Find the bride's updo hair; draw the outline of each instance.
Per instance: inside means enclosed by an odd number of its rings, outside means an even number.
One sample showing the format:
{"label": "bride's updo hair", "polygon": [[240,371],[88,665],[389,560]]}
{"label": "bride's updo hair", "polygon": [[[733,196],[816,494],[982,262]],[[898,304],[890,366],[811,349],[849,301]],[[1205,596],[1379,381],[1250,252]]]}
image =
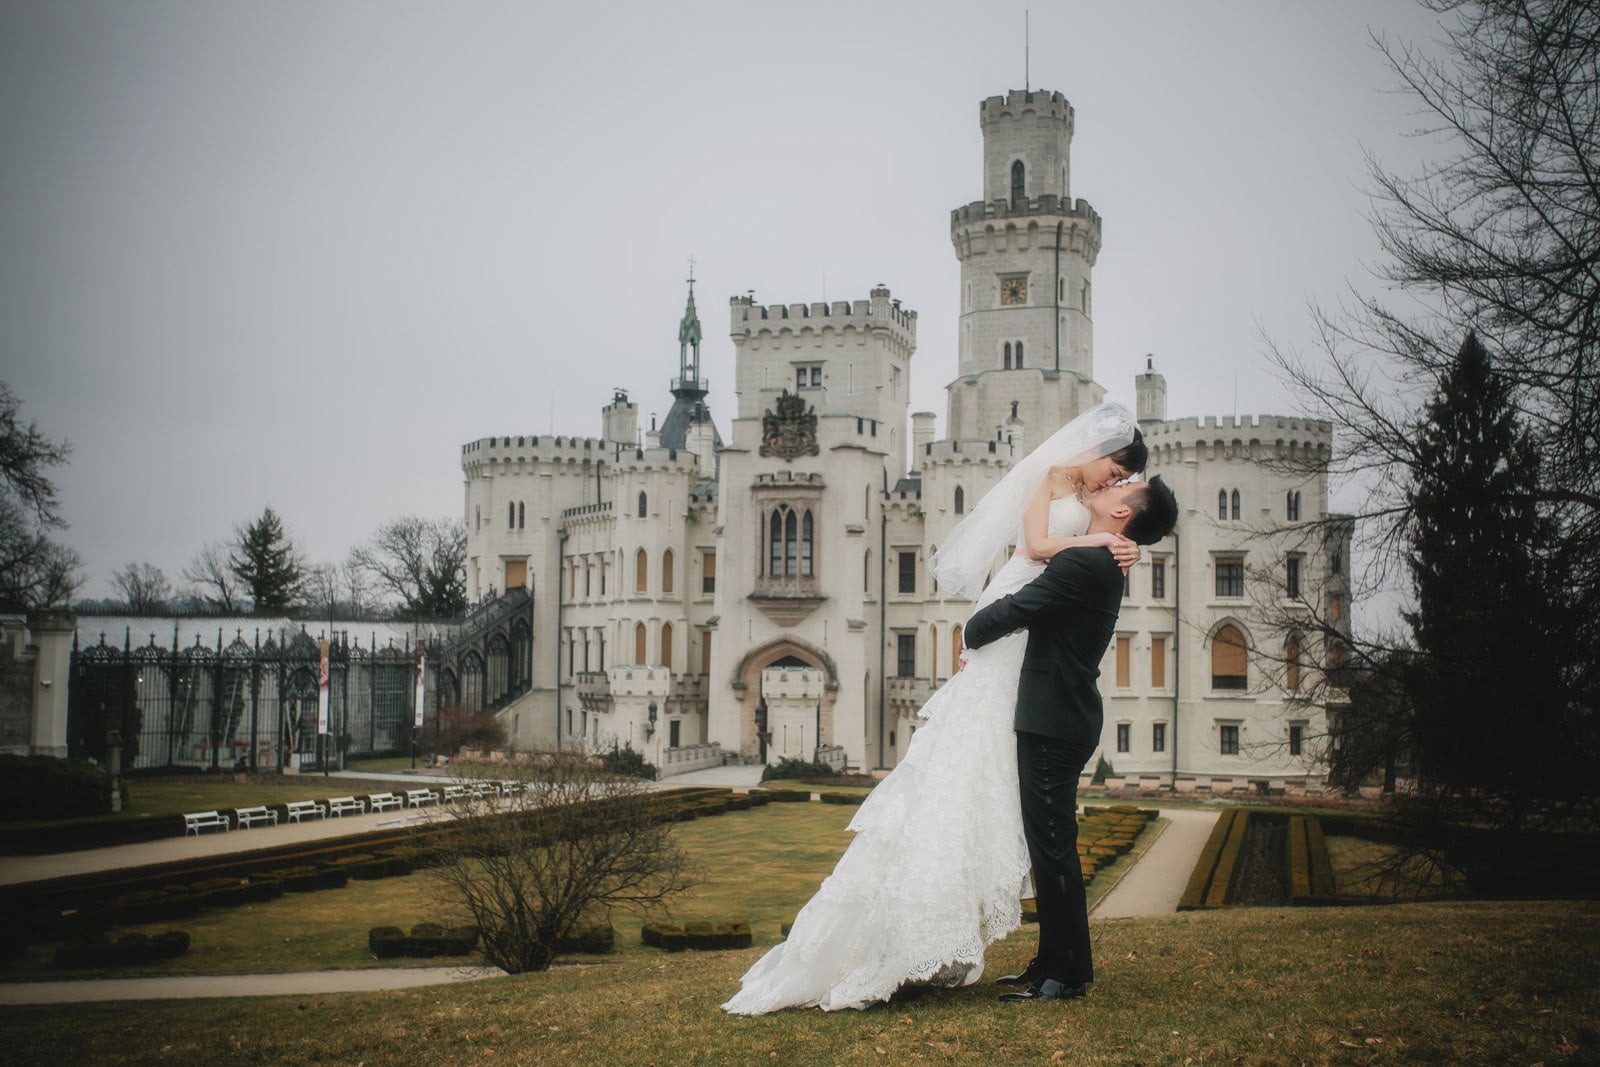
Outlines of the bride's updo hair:
{"label": "bride's updo hair", "polygon": [[1139,430],[1135,427],[1132,441],[1126,446],[1112,453],[1111,458],[1122,468],[1132,473],[1139,473],[1145,469],[1148,458],[1148,449]]}

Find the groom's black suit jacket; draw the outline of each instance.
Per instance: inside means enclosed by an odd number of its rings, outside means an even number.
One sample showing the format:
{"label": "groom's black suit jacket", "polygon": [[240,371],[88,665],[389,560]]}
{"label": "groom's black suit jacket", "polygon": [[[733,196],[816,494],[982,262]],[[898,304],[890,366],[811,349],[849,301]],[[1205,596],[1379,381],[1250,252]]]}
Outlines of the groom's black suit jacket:
{"label": "groom's black suit jacket", "polygon": [[990,604],[971,617],[964,631],[965,644],[976,649],[1023,627],[1030,631],[1020,676],[1014,730],[1093,745],[1099,744],[1103,719],[1102,701],[1096,684],[1100,663],[1114,633],[1125,580],[1113,556],[1104,546],[1066,549],[1053,557],[1042,574],[1025,587]]}

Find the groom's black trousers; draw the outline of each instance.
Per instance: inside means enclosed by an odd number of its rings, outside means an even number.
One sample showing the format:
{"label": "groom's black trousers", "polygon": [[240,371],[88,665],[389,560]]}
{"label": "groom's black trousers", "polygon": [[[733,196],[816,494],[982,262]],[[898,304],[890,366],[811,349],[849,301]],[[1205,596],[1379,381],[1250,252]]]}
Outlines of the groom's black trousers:
{"label": "groom's black trousers", "polygon": [[1018,731],[1017,744],[1022,820],[1032,866],[1039,920],[1039,946],[1037,958],[1041,974],[1073,986],[1094,981],[1085,892],[1077,850],[1076,791],[1080,775],[1096,745]]}

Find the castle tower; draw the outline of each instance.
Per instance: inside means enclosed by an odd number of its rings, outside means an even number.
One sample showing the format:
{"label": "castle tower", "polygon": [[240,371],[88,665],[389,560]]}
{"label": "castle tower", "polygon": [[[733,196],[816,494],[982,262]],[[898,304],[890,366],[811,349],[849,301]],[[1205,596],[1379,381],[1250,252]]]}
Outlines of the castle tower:
{"label": "castle tower", "polygon": [[1141,423],[1165,421],[1166,417],[1166,384],[1164,376],[1153,370],[1153,355],[1147,354],[1147,370],[1136,377],[1136,418]]}

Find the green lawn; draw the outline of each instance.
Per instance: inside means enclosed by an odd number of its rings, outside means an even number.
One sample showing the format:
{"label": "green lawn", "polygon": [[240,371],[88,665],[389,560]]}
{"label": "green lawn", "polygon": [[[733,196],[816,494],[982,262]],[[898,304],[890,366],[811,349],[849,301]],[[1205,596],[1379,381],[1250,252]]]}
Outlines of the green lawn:
{"label": "green lawn", "polygon": [[[623,953],[604,963],[440,987],[384,993],[0,1009],[0,1038],[13,1064],[281,1064],[450,1065],[472,1063],[611,1065],[828,1065],[914,1063],[1119,1065],[1544,1064],[1548,1067],[1596,1062],[1600,1050],[1600,904],[1526,902],[1433,904],[1345,909],[1233,909],[1095,924],[1098,982],[1086,1001],[1030,1006],[1000,1004],[989,982],[857,1012],[792,1011],[751,1019],[726,1017],[718,1008],[762,949],[715,953]],[[1026,928],[989,952],[990,974],[1022,965],[1032,947],[1032,931]]]}

